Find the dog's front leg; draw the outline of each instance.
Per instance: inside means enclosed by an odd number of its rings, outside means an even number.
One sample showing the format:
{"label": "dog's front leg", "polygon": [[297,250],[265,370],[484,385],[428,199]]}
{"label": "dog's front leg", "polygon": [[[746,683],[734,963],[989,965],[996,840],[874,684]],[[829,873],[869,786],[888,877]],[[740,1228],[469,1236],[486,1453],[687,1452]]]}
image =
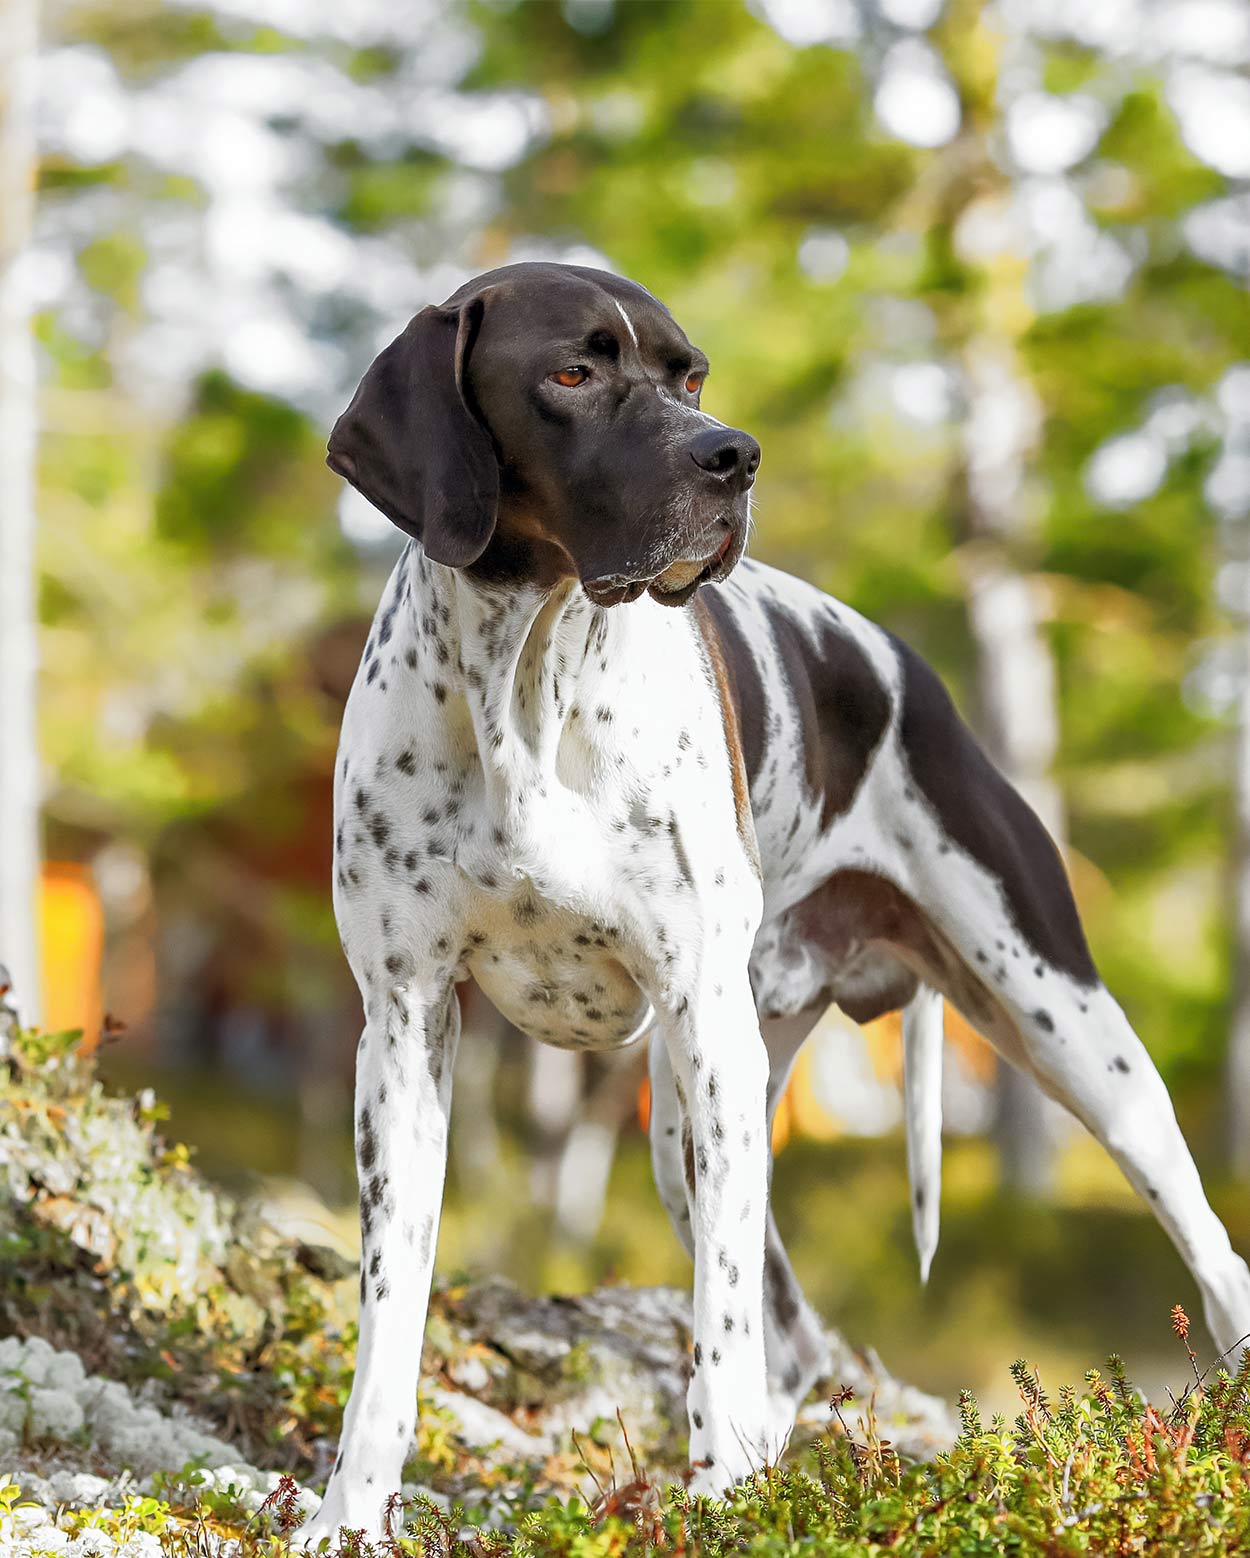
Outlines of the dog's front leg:
{"label": "dog's front leg", "polygon": [[344,1418],[340,1448],[322,1505],[310,1524],[298,1534],[303,1545],[313,1547],[326,1537],[335,1545],[339,1528],[363,1529],[371,1540],[381,1535],[385,1502],[400,1487],[402,1468],[414,1430],[422,1345],[444,1182],[453,1062],[459,1031],[459,1006],[449,982],[432,997],[413,988],[393,988],[367,997],[367,1023],[357,1051],[356,1146],[362,1239],[358,1346],[355,1377]]}
{"label": "dog's front leg", "polygon": [[716,1493],[776,1457],[780,1446],[771,1444],[766,1384],[763,1312],[764,1231],[768,1192],[768,1163],[765,1115],[768,1063],[745,973],[703,987],[699,999],[681,1002],[662,1021],[682,1116],[682,1148],[690,1198],[694,1255],[694,1349],[688,1399],[693,1490]]}

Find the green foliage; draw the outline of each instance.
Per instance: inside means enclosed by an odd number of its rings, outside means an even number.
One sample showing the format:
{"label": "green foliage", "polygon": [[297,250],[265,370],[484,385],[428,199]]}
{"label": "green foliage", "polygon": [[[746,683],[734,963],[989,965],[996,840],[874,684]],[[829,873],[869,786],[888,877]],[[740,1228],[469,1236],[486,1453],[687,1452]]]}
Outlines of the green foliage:
{"label": "green foliage", "polygon": [[[834,1558],[859,1554],[1011,1554],[1026,1558],[1073,1558],[1083,1554],[1236,1555],[1250,1543],[1250,1365],[1200,1378],[1181,1400],[1160,1411],[1139,1398],[1113,1357],[1108,1379],[1091,1369],[1082,1390],[1064,1387],[1053,1404],[1027,1364],[1013,1366],[1023,1411],[1011,1429],[997,1418],[987,1429],[970,1394],[960,1397],[961,1432],[950,1452],[922,1465],[903,1465],[868,1411],[854,1433],[845,1423],[846,1393],[835,1396],[833,1428],[812,1447],[803,1463],[765,1469],[734,1489],[724,1501],[691,1496],[681,1485],[661,1486],[636,1466],[630,1483],[605,1487],[593,1505],[577,1497],[528,1508],[522,1503],[502,1506],[504,1529],[488,1529],[457,1507],[448,1513],[427,1498],[392,1499],[389,1536],[375,1546],[352,1534],[333,1551],[340,1558],[649,1558],[656,1553],[721,1558],[741,1552],[771,1558],[810,1550]],[[243,1525],[230,1492],[199,1496],[194,1476],[168,1484],[165,1498],[130,1499],[123,1509],[73,1518],[116,1537],[139,1529],[159,1533],[168,1552],[197,1552],[196,1540],[212,1530],[239,1538],[241,1558],[283,1558],[300,1518],[295,1484],[284,1478],[257,1518]],[[0,1489],[0,1518],[20,1500],[17,1484]]]}
{"label": "green foliage", "polygon": [[[322,442],[299,411],[279,400],[242,389],[220,371],[212,371],[199,383],[188,415],[171,432],[164,455],[164,474],[155,509],[156,536],[211,553],[236,548],[291,557],[307,549],[303,540],[313,528],[309,516],[325,504],[325,486],[317,469]],[[325,549],[325,537],[318,537],[318,550]]]}
{"label": "green foliage", "polygon": [[[467,109],[497,93],[532,95],[547,125],[499,175],[460,165],[428,126],[374,138],[352,124],[314,132],[293,109],[263,122],[295,153],[288,205],[356,239],[362,267],[382,240],[421,266],[487,267],[523,252],[596,251],[656,291],[713,360],[707,408],[756,434],[764,449],[752,550],[840,595],[926,652],[977,722],[976,652],[967,618],[968,477],[958,384],[970,347],[987,340],[1010,353],[1042,413],[1027,475],[1029,522],[1006,549],[1019,571],[1044,577],[1058,672],[1059,762],[1075,849],[1125,897],[1093,896],[1085,907],[1092,943],[1169,1080],[1214,1078],[1221,1061],[1230,977],[1222,871],[1233,840],[1226,717],[1194,691],[1204,649],[1230,631],[1214,587],[1225,546],[1203,495],[1216,450],[1211,390],[1250,341],[1250,293],[1185,246],[1185,218],[1233,185],[1187,149],[1156,70],[1055,37],[1020,38],[979,0],[950,0],[928,36],[961,97],[962,129],[947,146],[923,150],[886,135],[873,112],[884,32],[857,50],[787,44],[756,6],[707,0],[601,7],[539,3],[434,6],[429,23],[472,32],[454,89]],[[217,197],[188,171],[157,169],[133,154],[81,167],[57,152],[39,170],[45,216],[64,216],[81,289],[38,322],[46,384],[40,481],[45,753],[55,779],[49,809],[55,827],[127,835],[150,845],[237,806],[268,815],[329,757],[336,711],[298,684],[304,646],[324,625],[376,597],[376,580],[343,543],[335,519],[338,488],[322,465],[327,416],[242,386],[216,368],[154,410],[126,377],[126,350],[148,317],[145,218],[171,209],[197,222]],[[1087,94],[1108,109],[1102,135],[1062,184],[1103,238],[1123,245],[1128,279],[1108,296],[1040,307],[1044,260],[1016,232],[1002,253],[967,244],[970,221],[1009,204],[1020,182],[1004,154],[1003,106],[1014,87],[1002,64],[1021,49],[1037,58],[1046,91]],[[54,21],[55,41],[97,46],[136,90],[203,56],[261,54],[324,66],[394,102],[423,89],[424,43],[291,37],[241,19],[144,4],[76,4]],[[1141,426],[1161,392],[1183,392],[1207,418],[1151,496],[1121,512],[1088,491],[1089,461],[1107,441]],[[384,325],[357,302],[326,294],[302,318],[309,335],[342,360],[344,400]],[[918,424],[893,403],[891,374],[915,363],[945,368],[955,387],[948,416]],[[1180,871],[1188,872],[1187,922],[1202,929],[1184,950],[1164,931]],[[324,924],[302,915],[291,955],[309,961],[324,947]],[[836,255],[825,272],[802,257],[813,240]]]}

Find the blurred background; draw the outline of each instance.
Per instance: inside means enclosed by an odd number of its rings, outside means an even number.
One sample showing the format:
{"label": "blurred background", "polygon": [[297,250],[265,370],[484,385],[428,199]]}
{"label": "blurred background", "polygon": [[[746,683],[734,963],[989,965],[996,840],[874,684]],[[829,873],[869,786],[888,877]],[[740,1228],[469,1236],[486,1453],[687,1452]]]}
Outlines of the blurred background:
{"label": "blurred background", "polygon": [[[1250,1253],[1250,13],[1243,0],[491,0],[83,0],[3,0],[0,35],[0,949],[26,1020],[112,1033],[100,1061],[110,1080],[160,1090],[202,1167],[350,1248],[355,1232],[349,1089],[360,1007],[334,932],[329,893],[331,774],[338,719],[399,534],[323,467],[325,434],[373,354],[420,308],[488,266],[549,257],[626,271],[661,297],[713,361],[707,407],[763,443],[755,551],[839,595],[925,652],[990,750],[1062,842],[1099,965],[1158,1061],[1234,1241]],[[1177,1377],[1166,1312],[1197,1297],[1164,1237],[1090,1141],[997,1067],[978,1035],[950,1017],[943,1242],[925,1291],[910,1246],[894,1023],[861,1030],[833,1011],[809,1050],[779,1119],[775,1201],[802,1279],[825,1316],[918,1385],[1011,1400],[1005,1364],[1024,1354],[1059,1381],[1119,1349],[1145,1384]],[[441,1268],[499,1269],[533,1287],[690,1279],[649,1182],[641,1055],[604,1062],[531,1047],[467,988]]]}

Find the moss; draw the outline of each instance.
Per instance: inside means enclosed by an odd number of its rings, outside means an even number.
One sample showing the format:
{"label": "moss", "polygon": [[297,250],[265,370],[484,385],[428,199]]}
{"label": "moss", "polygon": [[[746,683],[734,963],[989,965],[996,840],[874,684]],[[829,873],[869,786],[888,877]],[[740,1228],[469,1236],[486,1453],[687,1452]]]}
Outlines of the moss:
{"label": "moss", "polygon": [[[438,1554],[442,1558],[646,1558],[658,1551],[713,1557],[744,1552],[766,1558],[808,1551],[834,1558],[861,1553],[1062,1555],[1135,1553],[1235,1555],[1250,1549],[1250,1427],[1249,1370],[1210,1373],[1164,1411],[1146,1404],[1127,1384],[1113,1359],[1108,1378],[1091,1370],[1081,1390],[1064,1388],[1052,1402],[1036,1373],[1021,1363],[1014,1370],[1023,1410],[1010,1428],[999,1418],[986,1427],[970,1395],[960,1401],[961,1434],[950,1452],[921,1465],[903,1465],[869,1413],[853,1430],[846,1425],[846,1396],[835,1397],[835,1423],[798,1464],[761,1471],[722,1501],[693,1498],[681,1486],[662,1487],[634,1466],[629,1482],[606,1484],[594,1504],[575,1497],[527,1508],[524,1497],[497,1505],[493,1529],[458,1507],[446,1512],[428,1498],[394,1501],[391,1538],[376,1546],[346,1540],[340,1555]],[[206,1499],[187,1486],[165,1499],[130,1500],[125,1508],[68,1515],[64,1528],[75,1532],[87,1524],[119,1540],[138,1529],[159,1533],[166,1552],[207,1553],[206,1534],[237,1537],[240,1558],[279,1558],[302,1514],[298,1487],[284,1478],[261,1512],[247,1521],[226,1490]],[[0,1494],[0,1541],[21,1492],[12,1484]]]}

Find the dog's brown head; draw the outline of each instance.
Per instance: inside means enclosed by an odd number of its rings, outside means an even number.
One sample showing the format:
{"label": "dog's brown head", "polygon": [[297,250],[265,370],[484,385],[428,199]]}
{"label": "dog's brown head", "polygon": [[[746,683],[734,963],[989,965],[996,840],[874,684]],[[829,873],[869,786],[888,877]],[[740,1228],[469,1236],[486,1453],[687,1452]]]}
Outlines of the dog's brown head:
{"label": "dog's brown head", "polygon": [[566,265],[535,263],[503,267],[469,282],[440,307],[427,307],[374,361],[330,437],[328,463],[439,562],[500,578],[576,576],[600,605],[633,600],[645,590],[667,604],[684,604],[703,581],[727,576],[745,549],[749,494],[761,453],[755,440],[699,411],[699,394],[709,366],[663,306],[642,287],[610,273]]}

